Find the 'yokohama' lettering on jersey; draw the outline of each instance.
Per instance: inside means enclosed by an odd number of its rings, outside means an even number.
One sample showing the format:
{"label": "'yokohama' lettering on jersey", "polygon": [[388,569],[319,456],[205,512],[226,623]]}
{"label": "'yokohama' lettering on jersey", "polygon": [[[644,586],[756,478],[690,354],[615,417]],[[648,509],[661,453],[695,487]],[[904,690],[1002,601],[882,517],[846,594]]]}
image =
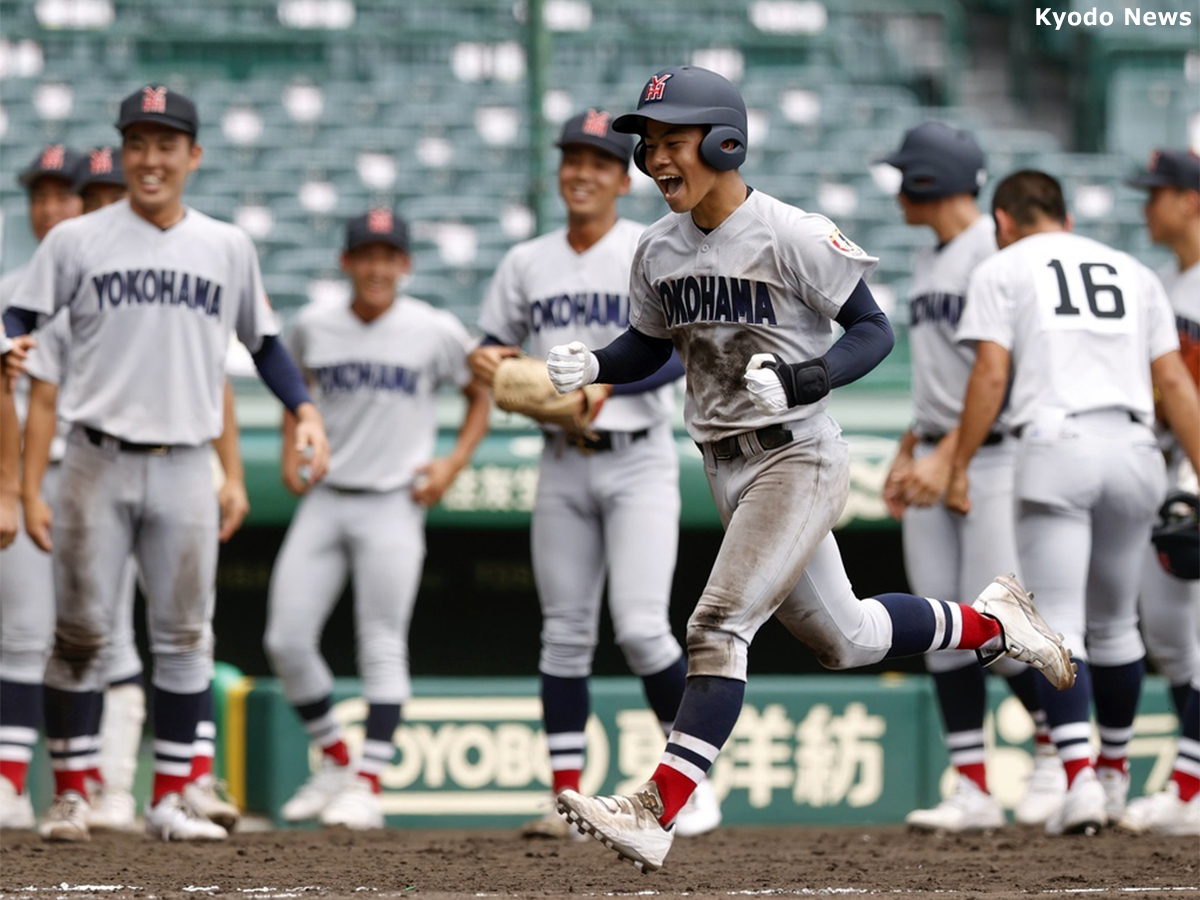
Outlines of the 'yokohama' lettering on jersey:
{"label": "'yokohama' lettering on jersey", "polygon": [[106,304],[111,308],[150,304],[181,306],[200,311],[211,317],[220,317],[222,288],[220,284],[190,273],[180,273],[170,269],[135,269],[107,273],[91,277],[97,296],[97,309],[103,310]]}
{"label": "'yokohama' lettering on jersey", "polygon": [[364,390],[401,392],[412,395],[417,392],[421,372],[403,367],[367,362],[349,362],[315,368],[311,371],[317,379],[322,392],[326,395]]}
{"label": "'yokohama' lettering on jersey", "polygon": [[776,326],[777,320],[768,284],[763,282],[722,276],[687,276],[680,279],[664,280],[658,284],[660,299],[668,327],[704,321]]}
{"label": "'yokohama' lettering on jersey", "polygon": [[585,293],[562,294],[532,301],[529,308],[529,319],[531,330],[537,334],[544,329],[569,327],[573,325],[611,324],[627,328],[629,316],[629,300],[627,295],[610,293]]}
{"label": "'yokohama' lettering on jersey", "polygon": [[944,292],[932,292],[914,297],[910,302],[910,325],[915,327],[924,324],[936,324],[943,323],[956,326],[961,317],[965,299],[962,295]]}

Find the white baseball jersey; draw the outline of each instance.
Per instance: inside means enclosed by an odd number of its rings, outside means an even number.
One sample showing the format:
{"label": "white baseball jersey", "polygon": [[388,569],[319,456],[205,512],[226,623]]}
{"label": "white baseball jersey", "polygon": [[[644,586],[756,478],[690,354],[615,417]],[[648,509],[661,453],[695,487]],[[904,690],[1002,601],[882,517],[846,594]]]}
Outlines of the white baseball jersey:
{"label": "white baseball jersey", "polygon": [[312,305],[302,310],[287,342],[311,384],[328,433],[332,454],[326,483],[333,487],[359,490],[390,491],[411,483],[416,468],[432,460],[437,432],[437,390],[442,383],[464,387],[471,377],[466,358],[472,340],[454,315],[411,297],[401,296],[390,309],[371,322],[364,322],[346,305]]}
{"label": "white baseball jersey", "polygon": [[789,364],[822,357],[833,343],[832,322],[859,281],[869,276],[879,262],[842,235],[830,219],[798,209],[756,190],[717,228],[706,234],[695,224],[690,213],[669,214],[647,229],[637,248],[631,276],[631,326],[652,337],[672,339],[688,372],[684,420],[694,441],[707,442],[779,422],[795,421],[822,413],[829,399],[770,415],[756,411],[742,378],[752,354],[772,351]]}
{"label": "white baseball jersey", "polygon": [[[514,246],[504,257],[486,293],[478,326],[486,333],[517,347],[527,341],[530,354],[545,358],[553,346],[579,340],[591,349],[605,346],[626,330],[629,322],[629,269],[638,241],[644,230],[643,225],[620,218],[611,230],[585,252],[579,253],[569,245],[564,228]],[[605,402],[594,424],[598,430],[637,432],[670,417],[673,410],[673,386],[665,385],[656,390],[633,395],[613,396]]]}
{"label": "white baseball jersey", "polygon": [[[61,312],[38,329],[36,346],[29,352],[26,367],[28,374],[41,381],[53,384],[61,389],[69,358],[70,338],[70,325],[67,313]],[[57,420],[57,433],[51,445],[50,460],[57,463],[63,458],[69,426],[60,416]]]}
{"label": "white baseball jersey", "polygon": [[[915,432],[921,436],[941,436],[958,426],[965,390],[974,362],[973,348],[957,342],[955,334],[967,299],[967,288],[971,274],[979,263],[996,252],[994,223],[990,216],[980,216],[973,224],[945,245],[921,249],[915,254],[909,309],[910,317],[909,342],[912,361],[912,398]],[[999,424],[1003,427],[1006,413],[1002,413]]]}
{"label": "white baseball jersey", "polygon": [[1126,409],[1148,424],[1154,413],[1149,362],[1179,347],[1170,306],[1159,279],[1135,258],[1090,239],[1066,231],[1029,235],[983,262],[971,278],[967,304],[957,335],[961,341],[992,341],[1012,352],[1015,374],[1010,394],[1013,425],[1032,424],[1042,411],[1061,417],[1101,409]]}
{"label": "white baseball jersey", "polygon": [[[164,231],[134,213],[125,200],[59,225],[46,238],[33,256],[15,304],[49,316],[62,307],[69,307],[72,349],[59,410],[61,418],[137,443],[199,445],[219,436],[223,427],[223,391],[226,354],[232,332],[254,353],[264,337],[279,330],[265,295],[255,247],[245,232],[188,207],[182,221]],[[151,348],[148,352],[130,352],[130,347]]]}

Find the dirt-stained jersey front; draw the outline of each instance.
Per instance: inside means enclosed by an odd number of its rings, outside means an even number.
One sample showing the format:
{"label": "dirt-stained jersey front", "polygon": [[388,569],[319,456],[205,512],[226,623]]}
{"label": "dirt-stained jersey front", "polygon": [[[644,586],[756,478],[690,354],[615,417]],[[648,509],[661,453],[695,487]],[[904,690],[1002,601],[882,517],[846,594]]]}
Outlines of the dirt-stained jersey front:
{"label": "dirt-stained jersey front", "polygon": [[1011,351],[1015,374],[1011,390],[1012,424],[1029,425],[1043,409],[1069,415],[1100,409],[1124,409],[1136,414],[1143,423],[1154,421],[1150,362],[1179,346],[1171,308],[1159,279],[1134,257],[1068,231],[1029,235],[980,264],[970,282],[967,305],[957,334],[961,341],[991,341]]}
{"label": "dirt-stained jersey front", "polygon": [[[279,329],[265,296],[255,246],[246,233],[189,207],[183,219],[164,231],[134,212],[125,200],[90,214],[60,223],[37,249],[13,304],[47,315],[69,306],[72,350],[58,413],[65,421],[94,428],[129,442],[198,446],[222,434],[224,366],[232,332],[254,353],[264,337]],[[129,355],[130,346],[153,346],[154,352]]]}
{"label": "dirt-stained jersey front", "polygon": [[743,374],[753,353],[774,352],[787,364],[823,357],[833,343],[833,320],[859,281],[870,275],[878,261],[845,237],[828,218],[792,207],[756,190],[718,227],[707,234],[695,225],[690,213],[668,215],[647,229],[639,244],[632,268],[630,326],[649,336],[672,339],[688,372],[684,416],[691,437],[704,443],[771,424],[811,417],[825,409],[828,400],[770,415],[757,412],[743,383]]}

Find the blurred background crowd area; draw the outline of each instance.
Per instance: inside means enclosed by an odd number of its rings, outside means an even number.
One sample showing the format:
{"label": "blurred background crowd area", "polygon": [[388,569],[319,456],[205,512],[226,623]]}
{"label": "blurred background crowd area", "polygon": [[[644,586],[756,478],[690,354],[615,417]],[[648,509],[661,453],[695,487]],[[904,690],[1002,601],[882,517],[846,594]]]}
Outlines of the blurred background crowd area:
{"label": "blurred background crowd area", "polygon": [[[992,184],[1015,167],[1040,167],[1062,178],[1080,230],[1158,265],[1167,258],[1146,239],[1140,211],[1144,196],[1120,183],[1157,146],[1200,145],[1200,17],[1195,0],[1156,0],[1155,11],[1192,10],[1191,26],[1127,26],[1118,3],[1113,27],[1038,26],[1035,3],[1019,0],[275,0],[0,0],[0,209],[3,215],[2,272],[22,264],[33,250],[16,173],[48,142],[84,147],[115,143],[116,103],[142,82],[164,83],[193,97],[199,105],[204,161],[188,187],[188,202],[210,215],[238,223],[256,239],[271,303],[285,319],[306,302],[338,299],[349,290],[336,269],[344,219],[373,204],[392,204],[413,224],[416,274],[409,292],[455,312],[470,326],[499,257],[514,243],[562,223],[553,142],[560,122],[583,107],[632,108],[648,75],[667,65],[689,63],[715,69],[739,84],[750,112],[747,182],[790,203],[825,214],[882,262],[872,288],[898,326],[898,348],[862,388],[904,390],[909,380],[904,328],[911,250],[931,241],[927,230],[904,227],[893,199],[898,175],[873,161],[897,145],[904,130],[931,117],[972,129],[987,152]],[[652,183],[637,172],[621,213],[648,224],[667,211]],[[1058,12],[1093,8],[1073,0],[1053,5]]]}

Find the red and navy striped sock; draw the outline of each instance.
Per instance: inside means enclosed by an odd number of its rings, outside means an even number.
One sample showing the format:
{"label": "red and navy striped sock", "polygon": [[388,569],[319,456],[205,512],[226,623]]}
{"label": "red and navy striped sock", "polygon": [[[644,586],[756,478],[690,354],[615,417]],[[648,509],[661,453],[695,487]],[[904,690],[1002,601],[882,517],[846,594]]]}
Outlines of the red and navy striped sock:
{"label": "red and navy striped sock", "polygon": [[587,677],[568,678],[541,673],[541,693],[543,716],[550,761],[553,791],[557,793],[569,789],[578,791],[584,762],[586,722],[590,714],[590,695]]}
{"label": "red and navy striped sock", "polygon": [[1002,631],[999,621],[981,614],[968,605],[898,593],[887,593],[874,597],[888,613],[893,625],[892,644],[885,656],[892,658],[916,655],[938,650],[963,649],[1001,649]]}
{"label": "red and navy striped sock", "polygon": [[381,703],[369,702],[365,737],[362,756],[359,761],[358,774],[368,780],[377,794],[380,790],[380,777],[387,766],[391,764],[395,754],[395,743],[394,736],[401,717],[401,704]]}
{"label": "red and navy striped sock", "polygon": [[71,790],[88,797],[86,781],[88,771],[97,767],[98,734],[92,729],[99,720],[96,709],[102,701],[99,691],[64,691],[46,686],[44,691],[47,744],[54,774],[56,795]]}
{"label": "red and navy striped sock", "polygon": [[1190,802],[1200,791],[1200,691],[1194,682],[1189,691],[1182,717],[1182,730],[1178,745],[1172,780],[1176,783],[1181,801]]}
{"label": "red and navy striped sock", "polygon": [[971,779],[983,791],[987,791],[985,760],[984,724],[986,705],[986,685],[985,674],[981,666],[973,660],[969,665],[948,671],[931,673],[933,678],[945,729],[945,743],[951,764],[963,775]]}
{"label": "red and navy striped sock", "polygon": [[1140,659],[1135,662],[1119,666],[1103,666],[1093,663],[1090,667],[1097,723],[1100,737],[1100,750],[1097,766],[1117,769],[1123,773],[1127,771],[1128,746],[1133,734],[1135,717],[1145,672],[1145,659]]}
{"label": "red and navy striped sock", "polygon": [[186,694],[173,692],[156,685],[153,695],[154,747],[154,778],[151,803],[156,806],[166,794],[182,792],[192,773],[194,747],[205,691]]}
{"label": "red and navy striped sock", "polygon": [[10,781],[18,794],[24,792],[29,767],[43,719],[43,687],[41,683],[28,683],[0,680],[0,776]]}
{"label": "red and navy striped sock", "polygon": [[349,751],[342,737],[341,729],[332,714],[332,696],[328,695],[308,704],[295,704],[294,708],[301,719],[310,741],[322,750],[323,754],[341,766],[348,766],[350,762]]}

